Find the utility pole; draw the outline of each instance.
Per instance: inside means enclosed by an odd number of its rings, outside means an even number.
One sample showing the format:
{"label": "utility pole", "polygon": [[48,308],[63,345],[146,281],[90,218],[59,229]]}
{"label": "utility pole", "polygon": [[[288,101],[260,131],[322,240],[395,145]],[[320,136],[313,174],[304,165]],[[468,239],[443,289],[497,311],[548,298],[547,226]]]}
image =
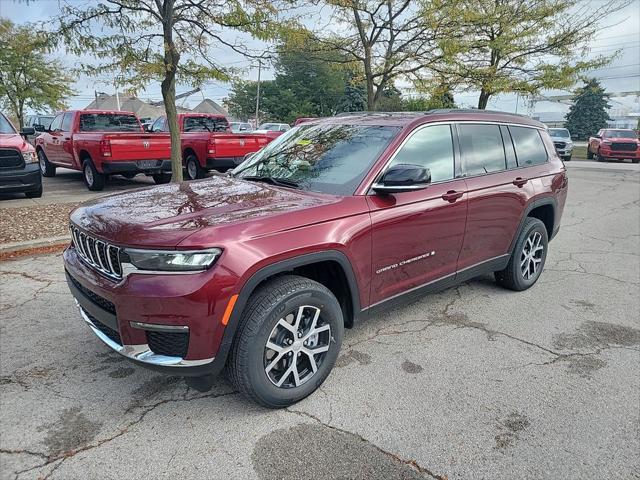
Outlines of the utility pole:
{"label": "utility pole", "polygon": [[256,123],[255,128],[257,129],[259,125],[259,117],[260,95],[260,88],[261,66],[261,59],[258,59],[258,68],[257,87],[256,106],[255,121]]}
{"label": "utility pole", "polygon": [[120,102],[119,95],[117,87],[118,86],[114,83],[115,92],[116,94],[117,106],[117,110],[120,110],[121,108]]}

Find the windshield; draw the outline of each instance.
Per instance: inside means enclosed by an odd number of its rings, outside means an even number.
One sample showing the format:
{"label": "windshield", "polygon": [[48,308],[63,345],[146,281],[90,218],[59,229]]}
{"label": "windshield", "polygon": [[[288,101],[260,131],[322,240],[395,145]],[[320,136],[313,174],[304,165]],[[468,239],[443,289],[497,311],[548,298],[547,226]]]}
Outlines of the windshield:
{"label": "windshield", "polygon": [[633,130],[605,130],[604,135],[605,138],[637,138],[638,134]]}
{"label": "windshield", "polygon": [[185,132],[226,132],[229,128],[229,124],[225,117],[207,117],[196,116],[192,117],[184,117],[183,130]]}
{"label": "windshield", "polygon": [[280,136],[234,170],[234,175],[240,178],[255,177],[266,177],[295,182],[301,189],[339,195],[351,195],[376,160],[400,129],[395,127],[332,124],[326,125],[307,125],[303,124]]}
{"label": "windshield", "polygon": [[549,134],[553,137],[570,138],[569,130],[565,129],[549,129]]}
{"label": "windshield", "polygon": [[14,128],[10,122],[3,116],[5,115],[0,114],[0,134],[15,134],[16,132]]}
{"label": "windshield", "polygon": [[98,113],[92,114],[81,114],[79,124],[79,130],[82,132],[141,132],[141,127],[137,118],[133,115],[122,114]]}

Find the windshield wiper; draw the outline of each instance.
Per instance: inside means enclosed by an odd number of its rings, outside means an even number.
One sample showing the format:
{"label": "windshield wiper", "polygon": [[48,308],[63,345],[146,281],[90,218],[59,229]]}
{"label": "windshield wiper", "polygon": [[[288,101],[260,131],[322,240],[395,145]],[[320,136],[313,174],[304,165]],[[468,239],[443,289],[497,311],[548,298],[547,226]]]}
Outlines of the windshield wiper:
{"label": "windshield wiper", "polygon": [[286,179],[273,177],[269,176],[247,176],[238,178],[251,181],[258,181],[272,184],[278,186],[300,189],[300,185],[294,181]]}

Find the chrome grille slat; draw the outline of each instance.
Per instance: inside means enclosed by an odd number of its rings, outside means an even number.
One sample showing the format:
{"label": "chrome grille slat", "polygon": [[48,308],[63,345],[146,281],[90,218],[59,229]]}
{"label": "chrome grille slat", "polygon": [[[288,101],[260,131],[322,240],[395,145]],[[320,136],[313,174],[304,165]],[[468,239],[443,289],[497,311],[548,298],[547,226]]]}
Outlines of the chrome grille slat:
{"label": "chrome grille slat", "polygon": [[112,279],[122,279],[122,270],[119,259],[120,248],[93,237],[82,232],[79,228],[72,224],[70,228],[73,244],[80,258],[87,264],[99,272]]}

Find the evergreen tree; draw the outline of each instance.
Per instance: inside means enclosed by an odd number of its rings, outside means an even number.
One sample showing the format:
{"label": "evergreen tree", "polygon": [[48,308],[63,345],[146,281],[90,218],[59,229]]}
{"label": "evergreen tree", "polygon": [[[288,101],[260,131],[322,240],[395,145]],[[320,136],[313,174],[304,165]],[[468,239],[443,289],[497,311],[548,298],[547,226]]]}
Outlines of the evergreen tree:
{"label": "evergreen tree", "polygon": [[585,139],[594,134],[599,130],[607,127],[607,122],[610,118],[606,110],[611,107],[608,101],[609,96],[605,91],[598,81],[594,78],[587,81],[584,86],[575,91],[572,105],[566,117],[565,128],[567,128],[573,136],[581,139]]}

